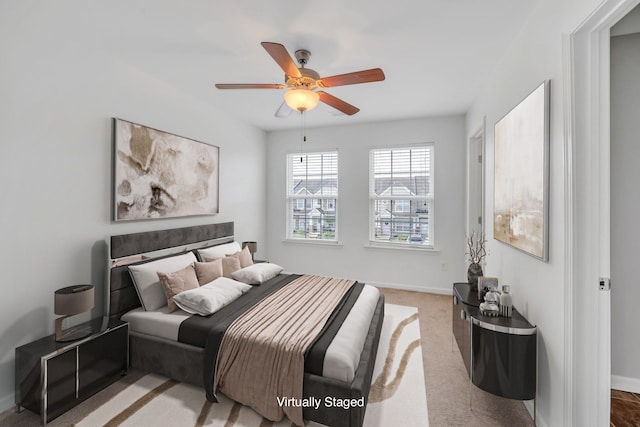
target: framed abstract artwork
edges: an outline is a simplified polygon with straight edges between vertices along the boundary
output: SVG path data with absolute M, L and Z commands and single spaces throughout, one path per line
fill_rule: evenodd
M 545 81 L 495 124 L 494 167 L 494 238 L 513 247 L 544 261 L 548 261 L 549 136 L 549 81 Z
M 200 215 L 213 215 L 219 213 L 219 147 L 190 139 L 120 119 L 114 117 L 113 198 L 113 215 L 115 221 L 155 219 Z

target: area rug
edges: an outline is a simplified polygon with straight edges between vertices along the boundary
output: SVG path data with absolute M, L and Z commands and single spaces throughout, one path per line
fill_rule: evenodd
M 220 402 L 214 405 L 207 402 L 202 388 L 168 379 L 155 374 L 147 374 L 75 424 L 79 427 L 115 426 L 158 426 L 187 427 L 213 426 L 228 427 L 289 427 L 293 424 L 287 419 L 274 423 L 263 418 L 251 409 L 236 403 L 219 394 Z M 417 308 L 386 304 L 381 336 L 364 423 L 368 427 L 407 426 L 428 426 L 428 417 Z M 310 421 L 307 426 L 322 426 Z

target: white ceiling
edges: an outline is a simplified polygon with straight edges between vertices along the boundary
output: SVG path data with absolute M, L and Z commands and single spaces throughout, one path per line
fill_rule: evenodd
M 101 15 L 99 20 L 91 20 L 95 32 L 102 35 L 101 45 L 119 60 L 175 89 L 219 107 L 265 131 L 300 127 L 300 117 L 296 112 L 287 118 L 275 118 L 274 113 L 283 101 L 283 90 L 216 90 L 213 83 L 283 83 L 284 73 L 260 45 L 261 40 L 285 44 L 292 56 L 296 49 L 308 49 L 313 54 L 307 67 L 327 76 L 377 67 L 383 68 L 386 81 L 325 89 L 330 93 L 360 108 L 355 116 L 336 115 L 332 108 L 322 105 L 306 114 L 306 126 L 323 126 L 404 118 L 465 113 L 495 65 L 516 35 L 539 0 L 326 0 L 321 2 L 310 0 L 223 0 L 165 0 L 127 2 L 103 3 L 91 12 Z

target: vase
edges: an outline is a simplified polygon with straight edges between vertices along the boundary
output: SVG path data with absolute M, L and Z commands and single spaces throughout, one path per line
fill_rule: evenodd
M 482 266 L 478 263 L 471 263 L 468 268 L 467 275 L 468 283 L 472 285 L 477 287 L 478 281 L 478 277 L 483 276 Z

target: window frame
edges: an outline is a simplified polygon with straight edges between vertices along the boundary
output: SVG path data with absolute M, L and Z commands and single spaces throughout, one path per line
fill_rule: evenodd
M 382 247 L 402 249 L 431 250 L 435 250 L 435 154 L 435 142 L 424 142 L 415 144 L 370 148 L 369 154 L 369 245 L 373 247 Z M 429 191 L 426 196 L 418 195 L 375 195 L 375 157 L 376 153 L 415 149 L 424 148 L 429 149 Z M 412 202 L 426 200 L 428 208 L 427 221 L 427 243 L 417 244 L 401 240 L 393 240 L 387 241 L 376 238 L 376 227 L 377 223 L 376 212 L 376 206 L 377 202 L 388 201 L 392 203 L 398 200 Z M 390 214 L 392 215 L 400 211 L 394 211 L 390 205 Z M 414 233 L 409 232 L 409 237 Z
M 286 154 L 286 184 L 285 201 L 286 220 L 285 241 L 322 244 L 338 244 L 338 227 L 339 220 L 338 216 L 339 196 L 339 152 L 337 148 L 336 149 L 312 150 L 290 152 Z M 321 195 L 323 194 L 311 194 L 308 189 L 297 194 L 293 194 L 293 172 L 292 161 L 300 156 L 325 155 L 328 154 L 335 154 L 336 163 L 335 170 L 335 186 L 336 190 L 335 194 Z M 294 234 L 292 225 L 295 220 L 293 207 L 298 206 L 298 200 L 309 200 L 304 206 L 309 206 L 311 210 L 317 208 L 317 201 L 320 201 L 319 209 L 324 209 L 327 200 L 335 200 L 333 207 L 335 221 L 333 229 L 334 236 L 330 239 L 326 238 L 318 238 L 308 237 L 305 230 L 305 237 L 300 237 Z

